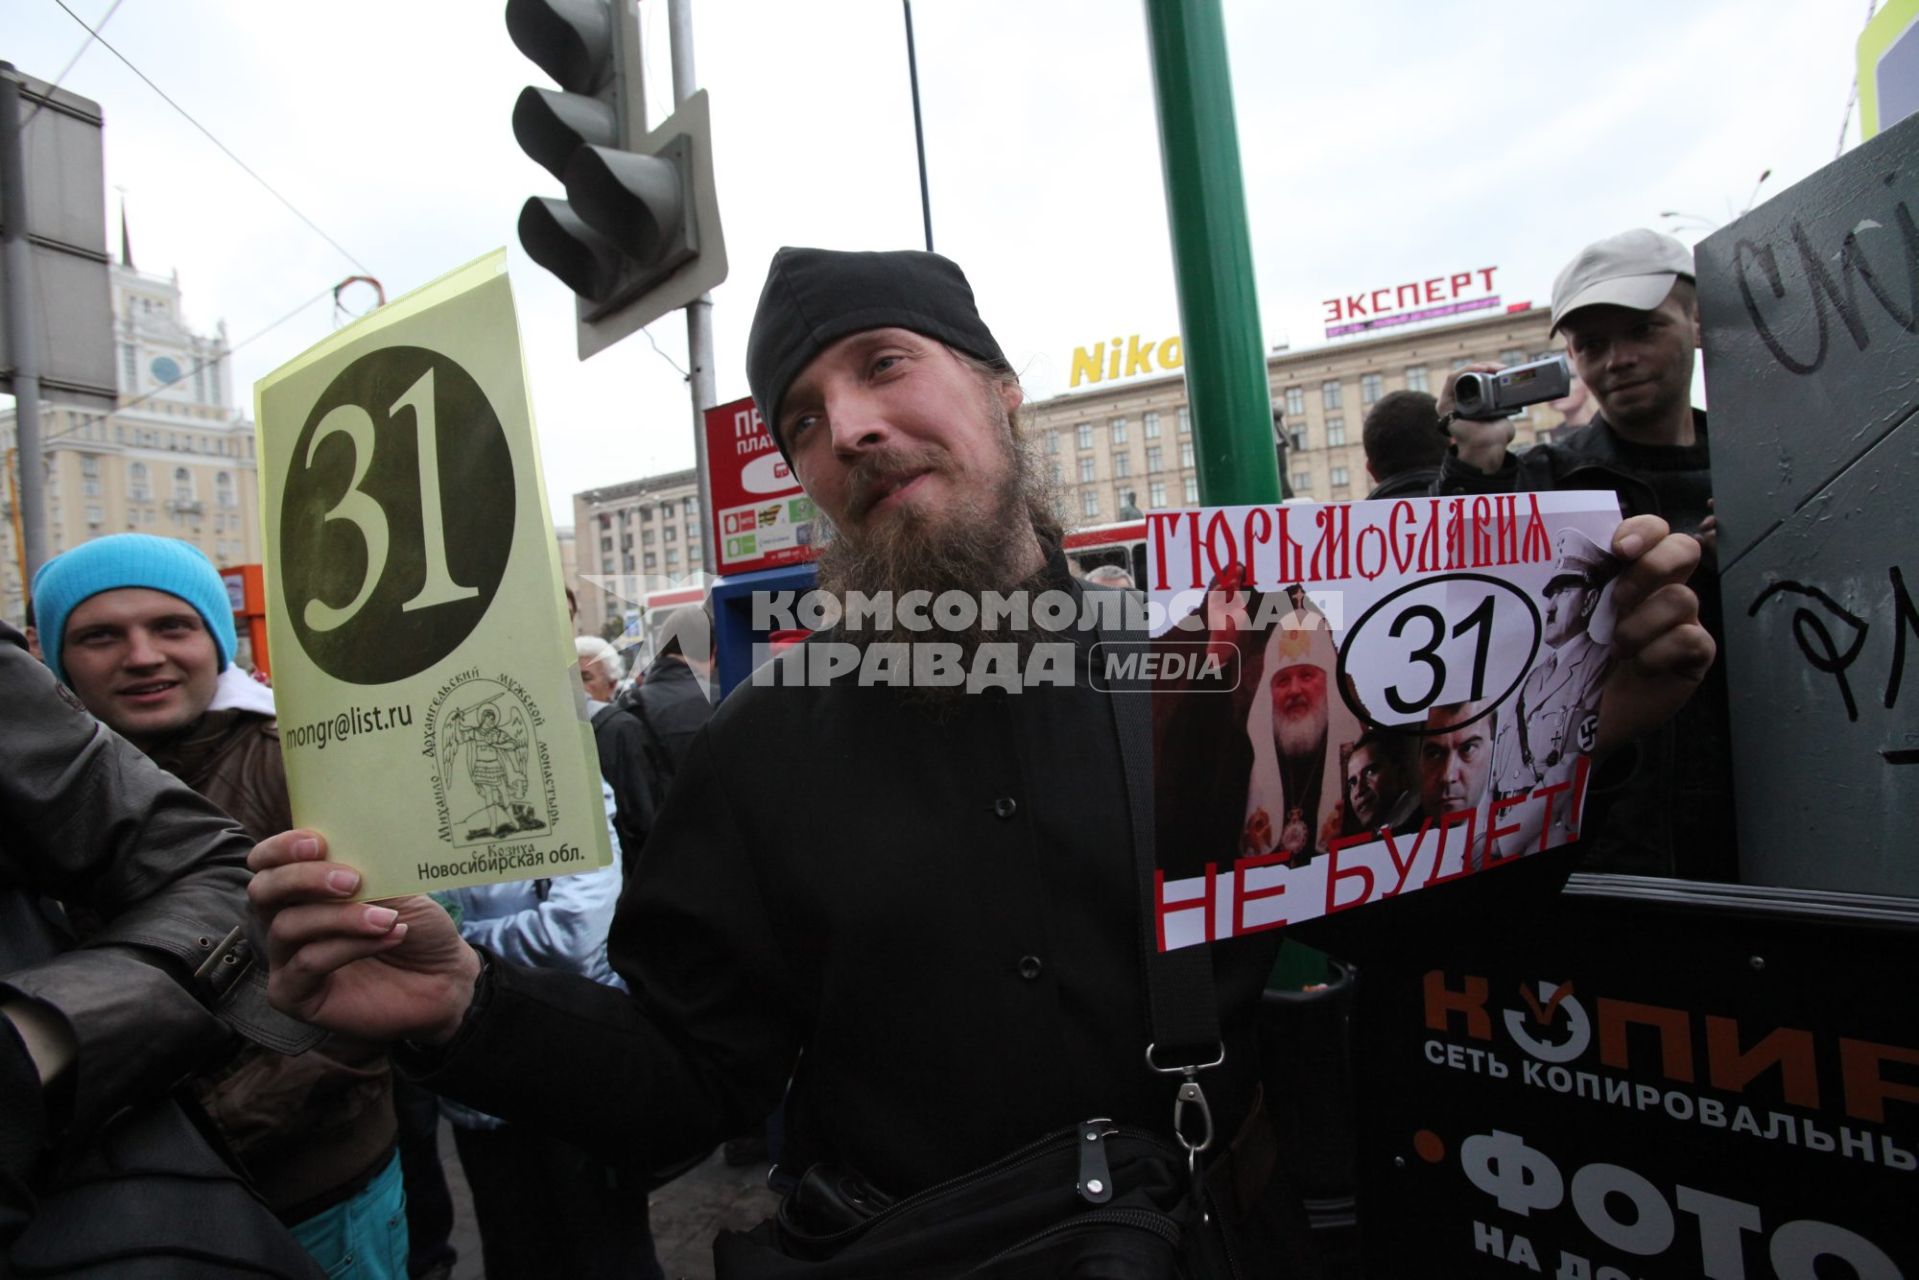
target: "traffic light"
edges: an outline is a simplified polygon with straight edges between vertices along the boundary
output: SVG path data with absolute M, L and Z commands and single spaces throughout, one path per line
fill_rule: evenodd
M 674 309 L 686 306 L 726 278 L 726 261 L 713 177 L 708 104 L 703 90 L 684 101 L 674 115 L 652 131 L 646 130 L 636 0 L 507 0 L 506 25 L 515 45 L 559 84 L 559 91 L 529 87 L 520 94 L 513 111 L 513 133 L 524 151 L 564 184 L 567 199 L 535 196 L 525 202 L 519 220 L 519 236 L 527 253 L 577 294 L 579 352 L 582 360 Z

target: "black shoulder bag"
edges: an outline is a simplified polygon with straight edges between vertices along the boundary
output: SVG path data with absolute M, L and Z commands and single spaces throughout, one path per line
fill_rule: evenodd
M 1141 955 L 1147 978 L 1152 1043 L 1141 1046 L 1148 1069 L 1179 1080 L 1173 1092 L 1171 1139 L 1096 1116 L 1054 1132 L 979 1168 L 895 1202 L 849 1171 L 814 1165 L 772 1218 L 749 1233 L 724 1232 L 714 1245 L 719 1280 L 818 1280 L 865 1277 L 905 1280 L 988 1277 L 998 1280 L 1200 1280 L 1247 1275 L 1233 1255 L 1200 1161 L 1214 1141 L 1212 1115 L 1198 1074 L 1224 1061 L 1210 951 L 1202 945 L 1160 953 L 1151 924 L 1155 870 L 1149 694 L 1140 689 L 1111 698 L 1121 750 L 1141 899 Z

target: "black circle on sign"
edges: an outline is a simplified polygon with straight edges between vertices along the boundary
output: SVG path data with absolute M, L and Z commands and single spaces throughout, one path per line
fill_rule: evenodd
M 1543 636 L 1543 623 L 1537 606 L 1524 590 L 1505 580 L 1485 574 L 1460 572 L 1423 578 L 1395 589 L 1375 602 L 1353 625 L 1339 651 L 1337 667 L 1337 681 L 1343 701 L 1366 727 L 1412 736 L 1427 736 L 1442 732 L 1449 733 L 1488 715 L 1515 693 L 1533 667 Z M 1529 651 L 1510 684 L 1496 696 L 1486 699 L 1484 710 L 1464 721 L 1450 722 L 1439 729 L 1429 729 L 1424 725 L 1385 725 L 1374 719 L 1358 697 L 1352 684 L 1347 678 L 1347 656 L 1365 625 L 1392 601 L 1412 591 L 1451 581 L 1474 581 L 1501 588 L 1515 596 L 1525 605 L 1532 629 Z
M 324 671 L 339 680 L 362 685 L 384 684 L 416 674 L 442 660 L 463 642 L 485 614 L 503 578 L 512 542 L 517 501 L 511 452 L 497 416 L 477 382 L 454 360 L 423 347 L 395 346 L 368 353 L 343 369 L 315 402 L 294 449 L 282 499 L 280 600 L 302 649 Z M 430 373 L 444 575 L 461 598 L 409 608 L 427 585 L 430 558 L 419 452 L 426 378 Z M 371 564 L 369 541 L 359 523 L 336 512 L 352 487 L 376 504 L 386 521 L 388 546 L 381 574 L 359 610 L 338 625 L 315 627 L 307 616 L 310 603 L 343 610 L 361 593 Z M 372 424 L 373 457 L 362 460 L 355 440 L 336 428 L 314 447 L 314 438 L 330 414 L 344 408 L 343 422 L 363 413 Z

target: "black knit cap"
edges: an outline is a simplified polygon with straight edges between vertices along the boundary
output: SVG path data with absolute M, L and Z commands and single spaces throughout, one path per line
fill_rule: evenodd
M 878 328 L 899 327 L 931 338 L 1004 370 L 1011 366 L 978 313 L 970 286 L 959 266 L 943 256 L 923 251 L 849 252 L 783 246 L 773 257 L 748 339 L 747 364 L 751 393 L 776 443 L 784 451 L 777 427 L 779 408 L 791 383 L 823 349 L 852 334 Z

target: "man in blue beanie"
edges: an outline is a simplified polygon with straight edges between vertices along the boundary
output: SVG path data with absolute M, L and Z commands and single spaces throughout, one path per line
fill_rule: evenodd
M 33 600 L 43 661 L 94 716 L 230 815 L 257 841 L 291 828 L 292 822 L 271 692 L 232 663 L 236 640 L 232 607 L 218 571 L 196 546 L 177 540 L 129 532 L 87 542 L 48 561 L 33 578 Z M 405 1276 L 407 1237 L 402 1209 L 390 1072 L 384 1053 L 373 1046 L 336 1037 L 296 1059 L 250 1049 L 215 1075 L 197 1081 L 198 1098 L 271 1208 L 328 1272 L 378 1280 Z M 349 1254 L 359 1260 L 349 1272 L 333 1271 Z
M 98 718 L 144 749 L 198 722 L 211 702 L 222 671 L 230 664 L 236 640 L 232 609 L 218 573 L 198 548 L 180 540 L 124 533 L 88 542 L 48 561 L 34 577 L 33 596 L 44 661 Z

